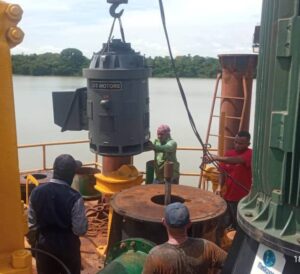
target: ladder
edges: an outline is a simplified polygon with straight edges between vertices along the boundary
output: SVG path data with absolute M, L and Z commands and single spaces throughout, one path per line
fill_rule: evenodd
M 226 120 L 228 119 L 232 119 L 239 120 L 239 131 L 242 130 L 242 126 L 243 126 L 246 108 L 246 106 L 248 102 L 248 97 L 246 77 L 242 78 L 243 93 L 243 97 L 223 96 L 219 96 L 218 93 L 219 88 L 219 83 L 222 78 L 222 74 L 218 74 L 217 77 L 214 91 L 211 109 L 210 114 L 208 127 L 205 142 L 207 145 L 209 141 L 209 137 L 218 137 L 219 139 L 219 155 L 224 155 L 224 139 L 233 139 L 236 137 L 234 136 L 228 136 L 224 135 Z M 221 99 L 219 100 L 225 99 L 242 100 L 243 104 L 241 115 L 242 116 L 235 117 L 237 116 L 227 116 L 224 112 L 219 115 L 214 114 L 215 109 L 216 99 Z M 211 127 L 213 120 L 213 118 L 218 118 L 220 119 L 220 123 L 219 125 L 221 134 L 212 134 L 211 131 Z
M 244 97 L 222 96 L 218 95 L 219 87 L 220 80 L 222 79 L 222 75 L 220 72 L 217 76 L 214 90 L 212 103 L 207 131 L 205 142 L 205 144 L 209 144 L 209 137 L 218 137 L 218 154 L 222 156 L 225 154 L 224 147 L 224 139 L 234 139 L 236 136 L 229 136 L 225 135 L 225 129 L 226 119 L 232 119 L 239 120 L 239 131 L 242 130 L 248 98 L 247 86 L 246 77 L 242 78 L 243 93 Z M 243 105 L 242 109 L 241 116 L 237 117 L 233 116 L 227 116 L 225 112 L 223 112 L 219 115 L 214 114 L 216 101 L 218 99 L 228 99 L 241 100 L 243 101 Z M 212 134 L 211 129 L 213 118 L 219 118 L 220 122 L 219 123 L 219 134 Z M 206 189 L 207 185 L 203 178 L 203 169 L 200 173 L 199 184 L 199 188 Z

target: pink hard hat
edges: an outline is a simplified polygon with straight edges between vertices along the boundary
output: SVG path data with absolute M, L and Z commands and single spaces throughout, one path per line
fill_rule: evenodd
M 157 130 L 157 134 L 165 134 L 170 133 L 170 127 L 167 125 L 163 124 L 159 126 Z

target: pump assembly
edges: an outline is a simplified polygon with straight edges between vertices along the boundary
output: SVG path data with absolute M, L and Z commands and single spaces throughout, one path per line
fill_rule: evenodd
M 135 155 L 143 152 L 148 143 L 150 138 L 149 125 L 149 102 L 148 79 L 151 73 L 150 69 L 146 66 L 144 57 L 132 49 L 130 43 L 125 42 L 124 34 L 120 18 L 123 12 L 116 13 L 116 9 L 120 4 L 124 4 L 128 2 L 127 0 L 107 0 L 107 2 L 112 4 L 110 12 L 114 19 L 111 31 L 107 43 L 104 43 L 102 49 L 93 55 L 89 68 L 83 69 L 83 76 L 87 78 L 87 88 L 82 88 L 78 89 L 74 92 L 53 92 L 54 122 L 62 128 L 62 131 L 69 130 L 89 130 L 90 148 L 93 152 L 102 155 L 120 156 Z M 122 35 L 122 39 L 111 39 L 114 24 L 116 19 L 119 19 L 120 30 Z

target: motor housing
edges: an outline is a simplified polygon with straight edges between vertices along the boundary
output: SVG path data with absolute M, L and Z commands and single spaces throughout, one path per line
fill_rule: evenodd
M 150 138 L 149 125 L 149 102 L 148 79 L 150 75 L 150 70 L 145 63 L 145 58 L 131 48 L 130 44 L 114 38 L 110 43 L 104 43 L 101 51 L 93 55 L 89 68 L 83 70 L 83 74 L 87 79 L 87 111 L 89 132 L 90 146 L 91 150 L 101 155 L 133 155 L 138 154 L 144 151 L 144 147 L 148 142 Z

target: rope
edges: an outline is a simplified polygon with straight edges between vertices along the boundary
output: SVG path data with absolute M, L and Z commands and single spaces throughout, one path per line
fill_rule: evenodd
M 121 18 L 119 17 L 118 19 L 119 23 L 120 31 L 122 39 L 122 42 L 126 43 L 125 42 L 125 37 L 124 30 L 122 24 Z
M 125 43 L 125 35 L 124 30 L 120 16 L 119 18 L 114 18 L 113 21 L 112 25 L 110 29 L 109 35 L 107 41 L 106 46 L 101 52 L 101 53 L 105 53 L 106 51 L 109 52 L 110 50 L 110 43 L 112 39 L 113 36 L 112 35 L 114 30 L 116 19 L 118 19 L 119 26 L 120 30 L 121 38 L 122 38 L 122 42 Z
M 100 204 L 98 204 L 90 207 L 86 209 L 86 214 L 88 221 L 88 230 L 86 234 L 87 237 L 96 237 L 100 232 L 102 236 L 105 237 L 107 236 L 108 215 L 109 214 L 108 209 L 108 204 L 104 203 Z
M 167 29 L 166 24 L 165 15 L 164 11 L 163 0 L 159 0 L 159 4 L 162 23 L 168 48 L 172 68 L 174 72 L 181 96 L 186 110 L 190 124 L 195 135 L 197 139 L 200 143 L 202 147 L 203 151 L 203 157 L 205 156 L 206 157 L 211 161 L 212 165 L 216 167 L 219 171 L 227 176 L 232 179 L 232 180 L 235 184 L 243 189 L 247 192 L 249 192 L 249 190 L 224 170 L 219 164 L 215 162 L 212 155 L 209 151 L 206 144 L 203 141 L 197 129 L 193 118 L 188 106 L 188 104 L 185 93 L 183 88 L 179 77 L 178 74 L 170 43 Z M 200 170 L 201 168 L 203 171 L 202 165 L 203 161 L 200 166 Z

